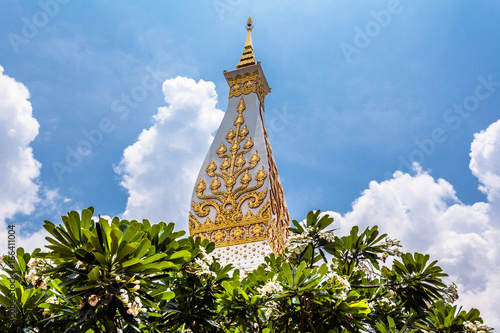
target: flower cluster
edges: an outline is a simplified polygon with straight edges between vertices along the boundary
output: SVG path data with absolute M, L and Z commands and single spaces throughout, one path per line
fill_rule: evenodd
M 205 248 L 201 247 L 200 248 L 201 258 L 195 258 L 194 263 L 194 265 L 189 268 L 194 269 L 194 273 L 199 276 L 207 274 L 216 277 L 216 273 L 210 270 L 210 266 L 212 265 L 214 261 L 214 257 L 206 252 Z
M 25 276 L 25 278 L 31 280 L 31 284 L 36 288 L 40 288 L 43 290 L 47 290 L 48 277 L 43 278 L 37 275 L 38 272 L 51 267 L 47 261 L 43 259 L 39 259 L 31 258 L 28 263 L 29 271 Z
M 328 242 L 333 242 L 335 241 L 335 237 L 333 233 L 333 230 L 328 230 L 330 231 L 322 231 L 318 233 L 318 237 Z
M 445 299 L 447 303 L 451 304 L 453 303 L 459 298 L 457 286 L 456 284 L 452 282 L 445 291 L 446 296 Z
M 61 304 L 60 303 L 58 299 L 57 296 L 52 296 L 45 300 L 45 303 L 59 305 L 57 304 Z M 45 308 L 42 313 L 43 316 L 50 315 L 52 316 L 53 315 L 51 309 L 47 308 Z
M 287 242 L 287 247 L 290 252 L 297 254 L 301 253 L 307 246 L 309 244 L 313 242 L 314 240 L 313 236 L 312 236 L 315 231 L 316 230 L 312 227 L 307 227 L 303 233 L 299 234 L 293 234 L 288 237 Z
M 276 281 L 277 279 L 277 275 L 275 275 L 272 280 L 268 282 L 263 286 L 259 288 L 257 288 L 257 290 L 262 296 L 266 296 L 267 294 L 271 295 L 275 294 L 280 293 L 283 291 L 283 287 Z
M 279 314 L 278 303 L 274 301 L 270 301 L 266 303 L 264 314 L 267 320 L 269 320 L 276 317 Z
M 129 296 L 127 290 L 123 289 L 121 289 L 119 298 L 122 303 L 128 308 L 127 311 L 128 314 L 132 314 L 135 318 L 137 316 L 139 312 L 144 312 L 148 311 L 146 309 L 142 307 L 142 303 L 139 296 L 135 297 L 133 302 L 129 302 Z M 135 285 L 138 286 L 138 284 Z
M 362 260 L 360 261 L 359 261 L 358 265 L 354 267 L 353 271 L 356 272 L 362 272 L 365 274 L 372 274 L 373 272 L 373 267 L 368 260 Z
M 380 308 L 387 312 L 396 307 L 396 303 L 392 300 L 386 297 L 382 297 L 382 298 L 371 301 L 370 301 L 366 303 L 371 310 L 373 310 L 376 308 Z
M 398 249 L 403 246 L 400 244 L 400 240 L 395 239 L 391 239 L 387 236 L 384 241 L 384 242 L 381 243 L 381 246 L 385 248 L 387 251 L 383 253 L 382 258 L 383 261 L 386 262 L 385 261 L 390 254 L 395 255 L 399 257 L 404 253 Z
M 326 284 L 329 288 L 334 289 L 340 289 L 340 295 L 342 299 L 346 299 L 347 297 L 347 293 L 351 290 L 351 286 L 347 278 L 341 276 L 334 272 L 329 272 L 331 273 L 326 274 L 324 278 L 324 281 L 326 281 Z
M 127 311 L 128 314 L 132 314 L 135 318 L 137 316 L 139 312 L 144 312 L 148 311 L 146 309 L 142 307 L 142 303 L 140 299 L 141 298 L 137 296 L 134 298 L 134 302 L 130 303 L 127 304 L 129 309 Z
M 466 332 L 481 333 L 485 333 L 489 332 L 493 330 L 493 328 L 489 327 L 488 326 L 477 321 L 476 321 L 473 323 L 469 321 L 467 321 L 463 324 L 466 331 Z

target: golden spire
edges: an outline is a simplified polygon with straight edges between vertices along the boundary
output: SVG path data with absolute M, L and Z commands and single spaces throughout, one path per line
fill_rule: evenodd
M 239 62 L 236 67 L 239 68 L 245 67 L 250 65 L 254 65 L 257 63 L 253 52 L 253 48 L 251 36 L 251 31 L 253 28 L 253 23 L 250 16 L 249 15 L 249 19 L 248 19 L 246 24 L 247 32 L 247 36 L 245 44 L 245 48 Z

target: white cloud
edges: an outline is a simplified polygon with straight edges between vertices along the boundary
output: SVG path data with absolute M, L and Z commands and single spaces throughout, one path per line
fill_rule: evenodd
M 177 229 L 187 230 L 187 220 L 189 208 L 189 203 L 195 179 L 199 171 L 200 166 L 212 140 L 214 131 L 218 128 L 223 116 L 223 112 L 216 108 L 217 96 L 214 83 L 201 80 L 198 83 L 191 79 L 183 77 L 178 77 L 164 82 L 163 89 L 167 106 L 158 108 L 158 112 L 153 118 L 153 125 L 141 133 L 137 142 L 125 149 L 122 161 L 115 171 L 122 176 L 121 184 L 128 190 L 129 196 L 123 218 L 132 219 L 148 219 L 152 222 L 167 221 L 177 222 Z
M 0 189 L 0 242 L 1 252 L 5 252 L 7 248 L 6 220 L 17 214 L 31 214 L 40 200 L 38 196 L 39 186 L 37 179 L 40 174 L 41 165 L 34 157 L 30 144 L 38 134 L 39 125 L 37 121 L 32 115 L 32 106 L 28 100 L 30 96 L 27 88 L 21 83 L 3 73 L 4 69 L 0 65 Z
M 471 160 L 469 166 L 473 173 L 479 180 L 482 185 L 478 186 L 480 190 L 487 194 L 488 200 L 493 201 L 500 198 L 500 119 L 486 129 L 478 133 L 474 134 L 474 140 L 471 145 Z
M 50 216 L 55 217 L 61 215 L 61 203 L 67 203 L 71 200 L 60 195 L 59 189 L 50 189 L 42 184 L 39 177 L 41 165 L 35 158 L 30 145 L 38 134 L 39 124 L 32 114 L 32 106 L 29 101 L 30 95 L 26 86 L 3 73 L 4 69 L 0 65 L 0 189 L 0 249 L 0 253 L 7 253 L 7 224 L 15 224 L 15 247 L 22 247 L 27 251 L 31 251 L 37 248 L 43 248 L 47 243 L 44 238 L 48 235 L 46 231 L 31 221 L 41 221 Z
M 452 185 L 443 179 L 435 179 L 415 164 L 415 175 L 406 174 L 399 171 L 394 173 L 393 178 L 380 183 L 372 181 L 369 186 L 353 204 L 352 211 L 342 216 L 335 212 L 329 212 L 336 220 L 334 227 L 340 227 L 339 234 L 346 234 L 354 224 L 363 229 L 369 226 L 378 225 L 380 231 L 403 241 L 404 251 L 427 253 L 439 261 L 440 266 L 450 275 L 448 282 L 456 281 L 461 296 L 458 302 L 466 308 L 477 307 L 488 325 L 500 328 L 500 320 L 497 315 L 495 302 L 500 296 L 500 287 L 497 280 L 500 275 L 500 247 L 498 243 L 500 231 L 495 212 L 500 211 L 500 201 L 496 200 L 500 192 L 500 120 L 490 125 L 486 130 L 476 134 L 471 147 L 471 170 L 481 183 L 480 189 L 488 195 L 489 202 L 478 202 L 472 205 L 465 205 L 460 202 Z

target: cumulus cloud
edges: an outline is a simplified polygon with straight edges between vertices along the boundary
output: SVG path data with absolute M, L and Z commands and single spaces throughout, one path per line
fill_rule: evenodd
M 159 108 L 157 113 L 153 118 L 153 124 L 150 128 L 143 131 L 136 142 L 125 149 L 122 160 L 115 170 L 122 178 L 121 184 L 129 193 L 127 204 L 123 217 L 129 219 L 148 219 L 152 222 L 165 221 L 172 221 L 177 223 L 177 228 L 187 230 L 187 219 L 190 199 L 195 180 L 213 137 L 214 131 L 218 128 L 224 113 L 216 107 L 217 97 L 214 83 L 201 80 L 197 83 L 193 79 L 178 77 L 164 82 L 163 91 L 167 105 Z
M 62 196 L 57 189 L 50 189 L 43 185 L 40 179 L 40 171 L 41 165 L 36 159 L 30 146 L 37 136 L 39 129 L 39 124 L 32 114 L 32 106 L 29 101 L 30 95 L 26 86 L 12 78 L 4 74 L 4 69 L 0 65 L 0 205 L 0 253 L 6 254 L 7 248 L 7 225 L 14 225 L 16 247 L 22 247 L 28 251 L 44 247 L 47 243 L 44 238 L 48 235 L 45 230 L 40 228 L 39 222 L 51 216 L 56 217 L 61 215 L 61 203 L 67 203 L 71 200 Z
M 379 183 L 372 180 L 369 186 L 353 204 L 352 210 L 343 216 L 335 212 L 329 212 L 336 220 L 335 227 L 340 228 L 339 233 L 346 234 L 352 226 L 357 225 L 361 228 L 377 225 L 381 231 L 401 240 L 405 251 L 427 253 L 433 258 L 438 260 L 442 268 L 450 275 L 448 282 L 455 281 L 459 288 L 460 298 L 458 302 L 466 308 L 479 308 L 488 325 L 500 328 L 500 320 L 495 309 L 497 300 L 500 296 L 500 287 L 497 280 L 500 275 L 500 231 L 495 212 L 500 210 L 499 190 L 500 186 L 500 119 L 485 130 L 475 134 L 470 153 L 471 159 L 470 168 L 481 184 L 480 189 L 487 194 L 488 202 L 478 202 L 472 205 L 466 205 L 461 203 L 452 185 L 444 179 L 434 179 L 429 172 L 423 171 L 418 164 L 414 164 L 414 175 L 396 171 L 391 179 Z
M 32 107 L 29 101 L 30 95 L 28 90 L 23 84 L 4 74 L 4 69 L 0 65 L 0 189 L 0 245 L 3 250 L 7 248 L 6 221 L 17 213 L 30 214 L 40 200 L 38 195 L 39 187 L 37 180 L 40 174 L 41 164 L 34 158 L 32 149 L 30 145 L 38 134 L 39 124 L 32 114 Z
M 471 145 L 471 151 L 470 155 L 471 159 L 469 166 L 473 173 L 478 179 L 481 184 L 478 188 L 488 196 L 488 200 L 493 201 L 500 198 L 500 119 L 486 129 L 478 133 L 474 134 L 474 140 Z

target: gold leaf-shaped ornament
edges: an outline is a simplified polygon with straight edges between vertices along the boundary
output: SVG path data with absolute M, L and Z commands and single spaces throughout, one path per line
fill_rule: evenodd
M 227 147 L 222 143 L 221 144 L 217 150 L 216 149 L 216 154 L 217 152 L 218 156 L 222 158 L 222 156 L 220 155 L 222 155 L 227 151 Z
M 217 176 L 215 176 L 210 186 L 210 189 L 213 190 L 217 190 L 221 185 L 221 183 Z
M 206 185 L 203 179 L 201 177 L 200 180 L 195 188 L 196 192 L 200 193 L 201 192 L 202 192 L 206 189 Z

